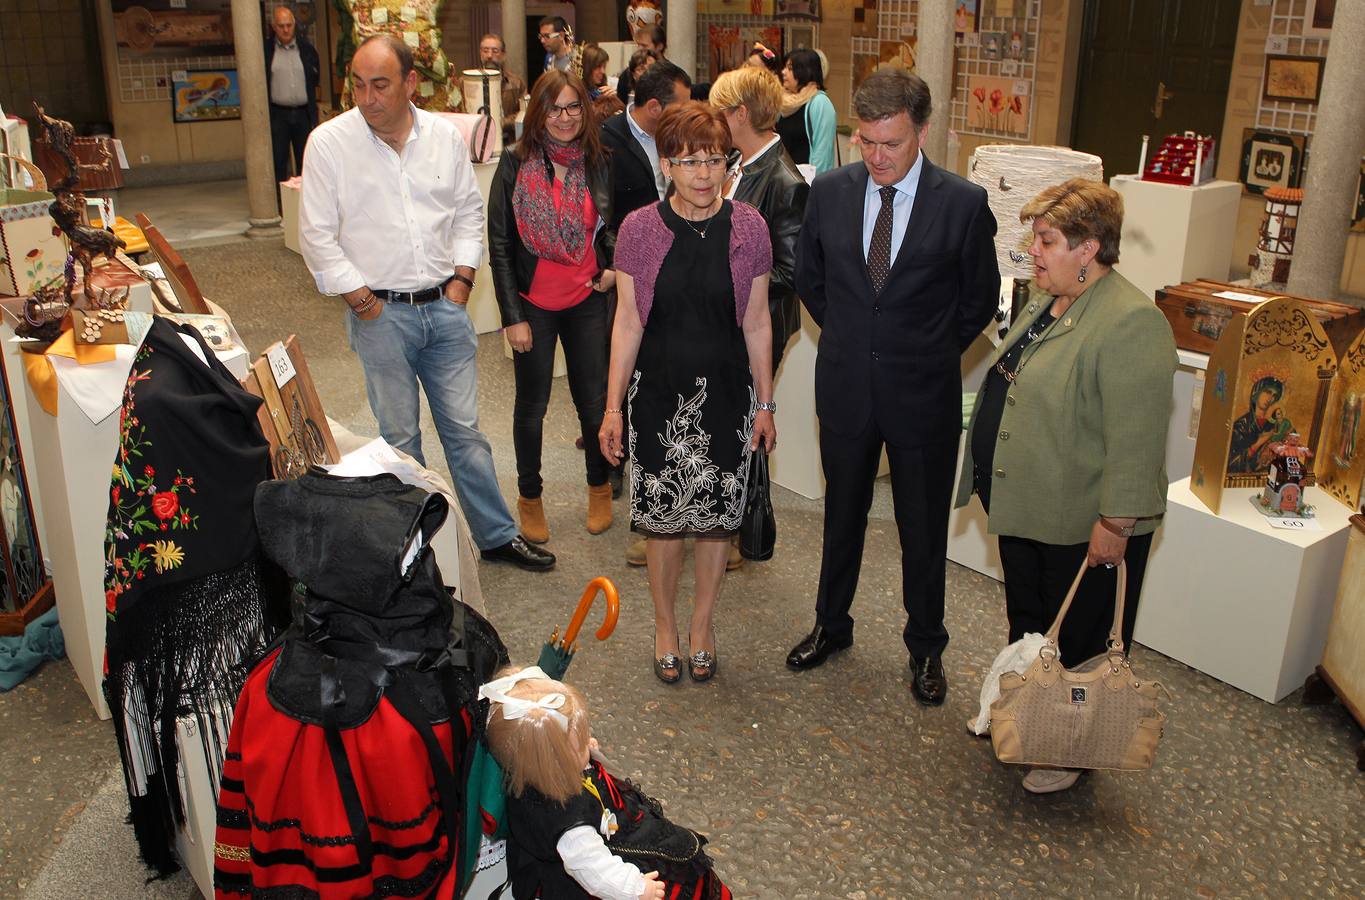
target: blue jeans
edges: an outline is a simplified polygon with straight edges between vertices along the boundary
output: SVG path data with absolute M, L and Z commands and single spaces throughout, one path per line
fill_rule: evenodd
M 476 356 L 477 336 L 466 309 L 442 298 L 425 304 L 385 303 L 379 317 L 366 321 L 347 313 L 349 341 L 363 364 L 369 402 L 385 441 L 425 465 L 421 444 L 418 380 L 424 388 L 458 499 L 480 550 L 502 546 L 512 541 L 519 533 L 498 488 L 490 443 L 478 429 Z

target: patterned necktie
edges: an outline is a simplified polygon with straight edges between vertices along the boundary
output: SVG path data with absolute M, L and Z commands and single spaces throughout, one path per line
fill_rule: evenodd
M 894 184 L 880 188 L 881 204 L 874 226 L 867 259 L 867 264 L 875 295 L 880 295 L 888 280 L 890 271 L 893 217 L 893 208 L 896 191 Z

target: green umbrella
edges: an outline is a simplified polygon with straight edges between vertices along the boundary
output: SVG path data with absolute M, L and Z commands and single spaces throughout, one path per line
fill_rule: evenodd
M 600 590 L 605 596 L 607 607 L 604 623 L 596 632 L 596 638 L 600 641 L 606 640 L 614 631 L 619 613 L 619 599 L 616 587 L 610 579 L 601 576 L 590 581 L 580 599 L 570 622 L 561 639 L 559 629 L 555 629 L 547 643 L 543 646 L 537 665 L 552 679 L 561 680 L 577 650 L 576 643 L 577 637 L 596 595 Z

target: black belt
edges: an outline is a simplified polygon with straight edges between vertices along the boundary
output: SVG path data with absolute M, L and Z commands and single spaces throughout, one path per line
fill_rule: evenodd
M 372 293 L 381 300 L 388 302 L 397 302 L 415 305 L 428 303 L 443 297 L 446 286 L 453 280 L 453 275 L 437 286 L 410 292 L 396 291 L 381 289 L 372 289 Z

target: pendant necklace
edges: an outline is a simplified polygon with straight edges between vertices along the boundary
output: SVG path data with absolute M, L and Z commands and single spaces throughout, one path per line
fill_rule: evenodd
M 714 223 L 716 212 L 707 217 L 706 223 L 702 228 L 698 229 L 691 220 L 679 213 L 679 217 L 688 227 L 694 233 L 704 240 L 710 227 Z

